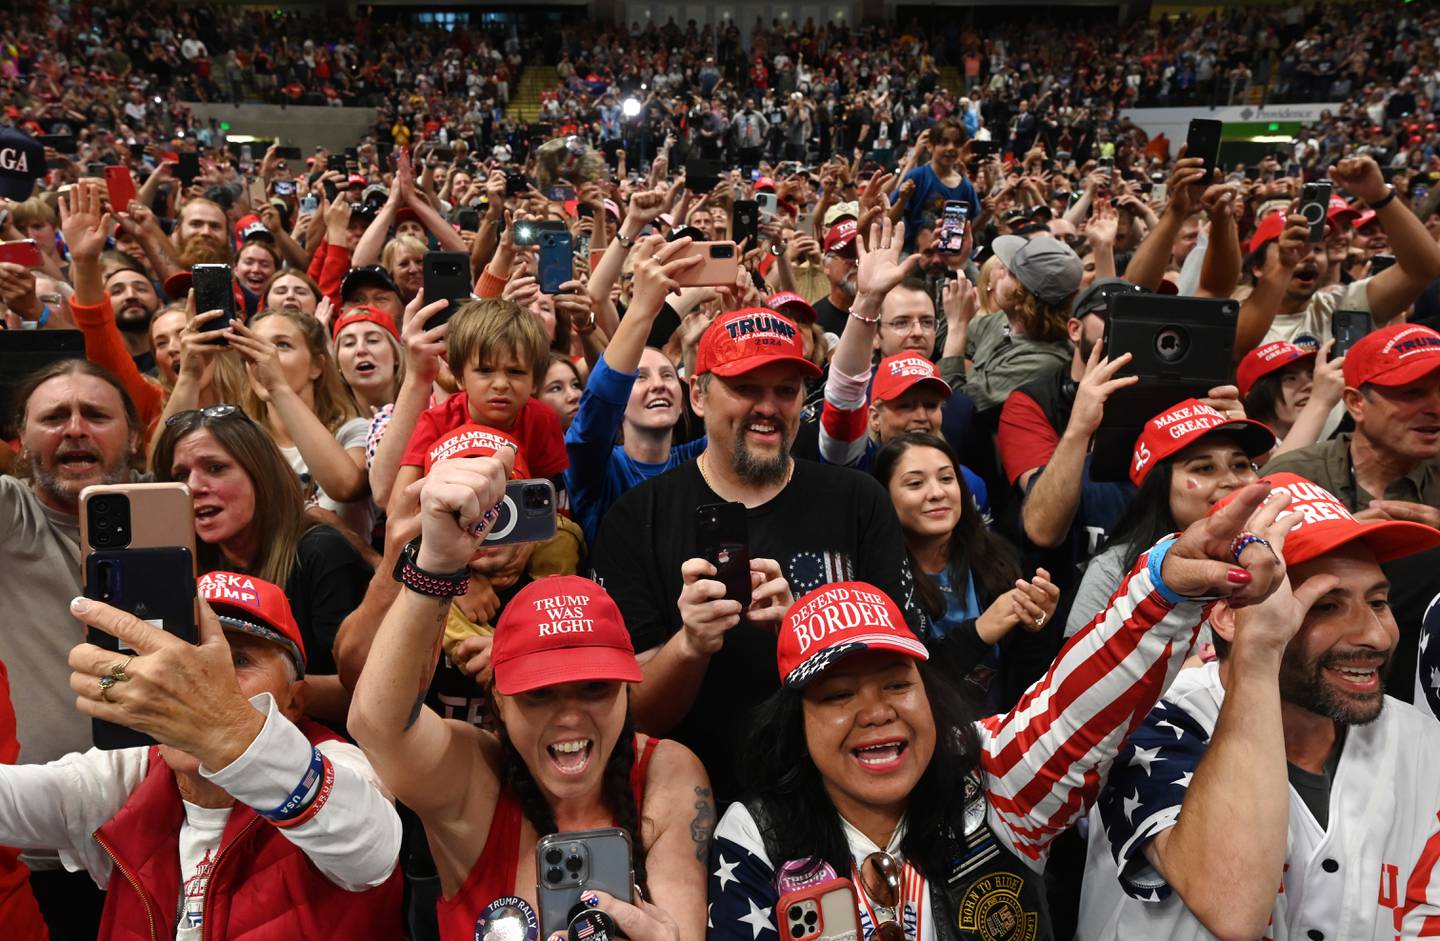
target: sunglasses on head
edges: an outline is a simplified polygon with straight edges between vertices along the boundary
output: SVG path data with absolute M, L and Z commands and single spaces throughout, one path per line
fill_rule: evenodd
M 219 404 L 203 408 L 190 409 L 179 412 L 167 418 L 165 424 L 167 428 L 199 416 L 201 421 L 210 421 L 223 419 L 235 415 L 249 419 L 240 407 L 232 404 Z

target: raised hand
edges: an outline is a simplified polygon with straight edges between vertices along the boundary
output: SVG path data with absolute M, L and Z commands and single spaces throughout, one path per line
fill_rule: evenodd
M 1160 574 L 1168 589 L 1186 598 L 1224 598 L 1232 609 L 1258 603 L 1280 587 L 1286 574 L 1282 554 L 1285 537 L 1302 519 L 1298 513 L 1283 513 L 1292 500 L 1287 492 L 1272 492 L 1268 481 L 1261 480 L 1236 492 L 1225 506 L 1190 525 L 1168 551 Z M 1254 542 L 1244 548 L 1237 560 L 1231 554 L 1232 543 L 1242 531 L 1260 536 L 1269 546 Z
M 902 262 L 900 256 L 904 241 L 905 226 L 903 222 L 892 224 L 887 217 L 870 226 L 868 239 L 857 237 L 854 243 L 858 256 L 856 282 L 859 293 L 882 297 L 907 277 L 918 265 L 921 256 L 913 253 Z
M 62 193 L 59 200 L 62 232 L 69 249 L 76 260 L 91 261 L 98 260 L 115 219 L 110 213 L 102 213 L 101 206 L 102 187 L 94 184 L 81 183 L 74 185 L 68 193 Z

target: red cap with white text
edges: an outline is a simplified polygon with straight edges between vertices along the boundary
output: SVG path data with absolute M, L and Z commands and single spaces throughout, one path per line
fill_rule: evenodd
M 511 696 L 552 685 L 590 681 L 640 682 L 643 678 L 628 631 L 617 605 L 599 584 L 588 579 L 569 575 L 540 578 L 519 591 L 506 605 L 496 625 L 491 655 L 495 686 L 504 695 Z
M 434 466 L 444 460 L 469 457 L 488 457 L 507 447 L 514 450 L 514 463 L 511 475 L 512 479 L 522 479 L 530 476 L 517 443 L 504 432 L 472 422 L 459 427 L 440 438 L 426 451 L 423 472 L 428 475 Z
M 1287 565 L 1296 565 L 1324 555 L 1351 542 L 1362 540 L 1381 563 L 1440 546 L 1440 530 L 1418 523 L 1406 521 L 1357 520 L 1343 503 L 1323 487 L 1293 473 L 1274 473 L 1266 476 L 1272 493 L 1285 492 L 1292 497 L 1286 512 L 1301 513 L 1301 522 L 1286 536 L 1282 555 Z M 1216 512 L 1235 497 L 1234 492 L 1217 503 L 1211 512 Z
M 922 384 L 949 399 L 951 388 L 941 377 L 935 364 L 927 358 L 913 352 L 902 352 L 882 359 L 876 369 L 872 390 L 872 400 L 877 403 L 893 401 L 914 387 Z
M 1276 446 L 1276 437 L 1271 429 L 1259 422 L 1248 419 L 1231 419 L 1216 409 L 1193 398 L 1185 400 L 1156 416 L 1146 423 L 1136 443 L 1130 470 L 1131 480 L 1139 487 L 1156 465 L 1214 431 L 1233 434 L 1247 455 L 1253 458 L 1265 454 Z
M 786 614 L 780 630 L 777 645 L 777 662 L 781 683 L 790 688 L 802 688 L 842 657 L 865 650 L 886 650 L 903 654 L 918 660 L 928 660 L 929 654 L 923 643 L 912 632 L 895 602 L 882 590 L 865 582 L 841 582 L 823 586 L 810 592 L 794 603 Z
M 294 662 L 299 678 L 305 675 L 306 659 L 301 632 L 293 615 L 288 598 L 279 586 L 255 576 L 222 571 L 216 571 L 201 576 L 197 582 L 197 594 L 212 607 L 225 629 L 251 634 L 280 645 Z
M 698 346 L 695 363 L 695 375 L 711 373 L 725 377 L 740 375 L 773 363 L 788 363 L 798 366 L 806 376 L 817 377 L 821 374 L 820 368 L 805 358 L 802 338 L 794 322 L 777 312 L 763 308 L 746 308 L 719 315 L 703 333 Z
M 1288 342 L 1277 340 L 1258 347 L 1246 354 L 1237 368 L 1237 386 L 1242 397 L 1248 395 L 1255 382 L 1264 376 L 1297 361 L 1307 358 L 1314 358 L 1317 354 L 1317 350 L 1304 348 Z

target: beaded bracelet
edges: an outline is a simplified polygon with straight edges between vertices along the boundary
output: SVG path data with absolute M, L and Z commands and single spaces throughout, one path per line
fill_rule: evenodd
M 1241 531 L 1232 542 L 1230 549 L 1232 557 L 1239 564 L 1241 554 L 1246 548 L 1257 543 L 1274 552 L 1268 541 L 1252 532 Z

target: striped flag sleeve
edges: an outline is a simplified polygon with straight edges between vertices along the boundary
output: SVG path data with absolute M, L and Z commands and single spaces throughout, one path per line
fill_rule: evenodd
M 1046 674 L 1036 681 L 1008 714 L 989 717 L 978 724 L 982 744 L 980 761 L 990 806 L 989 815 L 993 830 L 1036 870 L 1041 870 L 1052 839 L 1084 814 L 1127 736 L 1139 725 L 1174 678 L 1194 642 L 1205 611 L 1202 604 L 1183 600 L 1174 606 L 1157 592 L 1147 568 L 1148 554 L 1139 559 L 1102 612 L 1064 645 Z

